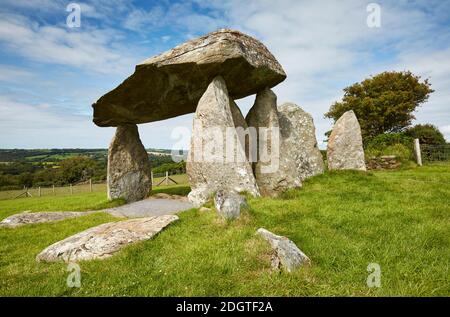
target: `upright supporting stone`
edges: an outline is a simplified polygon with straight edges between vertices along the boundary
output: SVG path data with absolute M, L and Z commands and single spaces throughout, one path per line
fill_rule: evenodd
M 276 196 L 287 189 L 301 187 L 302 181 L 307 178 L 323 172 L 324 168 L 322 156 L 317 146 L 314 123 L 312 117 L 298 106 L 292 103 L 287 103 L 277 108 L 277 97 L 269 88 L 258 93 L 254 104 L 246 118 L 249 126 L 258 129 L 258 161 L 253 165 L 256 179 L 262 195 L 269 196 Z
M 109 199 L 123 198 L 128 202 L 138 201 L 147 197 L 151 189 L 151 167 L 148 155 L 139 137 L 138 129 L 135 124 L 117 126 L 116 133 L 109 147 L 108 160 L 107 187 Z
M 257 94 L 254 104 L 247 115 L 246 120 L 249 127 L 256 129 L 257 133 L 257 157 L 250 155 L 251 161 L 254 161 L 253 168 L 258 186 L 263 196 L 275 196 L 278 192 L 283 190 L 280 186 L 280 180 L 284 177 L 280 175 L 279 164 L 280 150 L 279 127 L 279 122 L 277 110 L 277 97 L 273 91 L 269 89 L 265 89 Z
M 414 142 L 414 149 L 415 153 L 416 161 L 419 166 L 422 166 L 422 159 L 421 152 L 420 143 L 419 139 L 415 139 Z
M 189 155 L 186 168 L 192 190 L 188 197 L 195 206 L 200 206 L 219 189 L 241 192 L 245 191 L 255 196 L 260 194 L 250 165 L 245 156 L 244 148 L 238 138 L 230 106 L 230 100 L 224 79 L 218 75 L 210 84 L 199 101 L 194 118 Z
M 327 150 L 328 170 L 357 170 L 366 171 L 365 158 L 363 146 L 360 126 L 355 114 L 352 110 L 351 110 L 344 113 L 337 121 L 334 126 L 328 141 Z

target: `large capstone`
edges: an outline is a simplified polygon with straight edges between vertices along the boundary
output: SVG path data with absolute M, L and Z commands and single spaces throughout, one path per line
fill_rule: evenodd
M 117 127 L 115 135 L 109 147 L 107 176 L 108 196 L 109 199 L 123 198 L 128 202 L 138 201 L 147 197 L 151 189 L 151 168 L 148 155 L 139 137 L 138 129 L 136 125 L 124 125 Z
M 267 87 L 272 87 L 283 81 L 286 77 L 285 72 L 275 58 L 262 43 L 255 39 L 238 31 L 226 30 L 220 30 L 180 45 L 169 51 L 146 60 L 136 66 L 135 72 L 115 89 L 106 94 L 93 104 L 94 112 L 94 123 L 100 126 L 117 126 L 126 123 L 142 123 L 156 121 L 194 112 L 201 97 L 208 86 L 216 76 L 221 75 L 227 83 L 228 93 L 233 100 L 257 93 Z
M 246 158 L 244 149 L 237 134 L 231 110 L 227 87 L 223 78 L 218 75 L 210 84 L 200 100 L 194 118 L 189 155 L 186 168 L 192 190 L 188 197 L 195 206 L 199 206 L 204 203 L 219 189 L 241 192 L 245 191 L 255 196 L 260 194 L 250 165 Z
M 304 180 L 315 175 L 323 173 L 324 169 L 324 164 L 322 155 L 318 147 L 315 132 L 315 126 L 311 115 L 295 104 L 291 103 L 286 103 L 278 107 L 280 131 L 280 172 L 285 178 L 286 186 L 290 188 L 295 187 Z
M 253 163 L 253 169 L 258 186 L 262 195 L 267 196 L 275 196 L 278 191 L 282 190 L 284 176 L 280 174 L 279 165 L 280 151 L 279 122 L 277 110 L 277 96 L 269 89 L 265 89 L 257 93 L 255 102 L 246 117 L 246 121 L 249 127 L 256 130 L 257 137 L 255 142 L 250 142 L 248 153 L 248 157 Z
M 366 170 L 365 159 L 360 126 L 355 114 L 352 110 L 346 112 L 338 119 L 333 128 L 328 141 L 327 151 L 328 169 L 331 170 L 359 170 L 364 171 Z

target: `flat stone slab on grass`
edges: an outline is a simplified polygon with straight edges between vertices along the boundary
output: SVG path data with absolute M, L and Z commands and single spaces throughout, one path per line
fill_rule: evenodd
M 33 213 L 29 212 L 25 212 L 13 215 L 4 219 L 0 223 L 0 227 L 13 228 L 29 224 L 53 222 L 59 221 L 72 218 L 83 216 L 96 212 L 97 211 L 90 211 L 88 212 L 39 212 Z
M 169 198 L 159 199 L 150 198 L 148 199 L 128 204 L 119 207 L 103 210 L 106 212 L 116 217 L 137 218 L 175 214 L 181 211 L 189 209 L 194 208 L 194 207 L 190 202 L 185 199 L 179 199 Z
M 107 223 L 88 229 L 51 245 L 38 254 L 36 258 L 37 262 L 76 262 L 84 260 L 101 259 L 108 258 L 125 246 L 138 242 L 151 239 L 168 225 L 179 219 L 177 215 L 165 215 L 163 216 L 127 220 L 123 221 Z

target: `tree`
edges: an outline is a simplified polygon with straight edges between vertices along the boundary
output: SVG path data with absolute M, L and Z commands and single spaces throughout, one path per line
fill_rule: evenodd
M 358 118 L 361 128 L 364 141 L 386 132 L 399 132 L 410 126 L 413 119 L 415 119 L 413 113 L 419 105 L 425 102 L 433 91 L 427 79 L 420 83 L 420 76 L 416 76 L 408 71 L 406 72 L 385 72 L 364 80 L 360 83 L 356 83 L 344 89 L 344 96 L 342 102 L 335 102 L 324 116 L 337 121 L 346 111 L 353 110 Z
M 414 139 L 418 138 L 421 144 L 435 145 L 446 144 L 446 141 L 443 135 L 435 125 L 429 124 L 418 124 L 406 130 L 406 134 Z
M 92 159 L 88 157 L 84 156 L 77 156 L 73 157 L 60 161 L 60 171 L 61 181 L 64 183 L 73 183 L 86 180 L 90 178 L 94 173 L 96 162 Z

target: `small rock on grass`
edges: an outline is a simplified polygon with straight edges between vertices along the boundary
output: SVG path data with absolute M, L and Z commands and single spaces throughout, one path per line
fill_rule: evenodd
M 214 200 L 215 206 L 219 214 L 224 218 L 228 220 L 239 218 L 241 208 L 246 207 L 247 203 L 245 198 L 234 191 L 218 190 L 215 195 Z
M 311 261 L 292 241 L 285 237 L 276 235 L 269 231 L 263 228 L 257 229 L 257 233 L 270 243 L 271 246 L 275 253 L 274 257 L 272 259 L 272 269 L 283 269 L 288 272 L 292 272 L 301 267 L 305 265 L 310 265 Z

